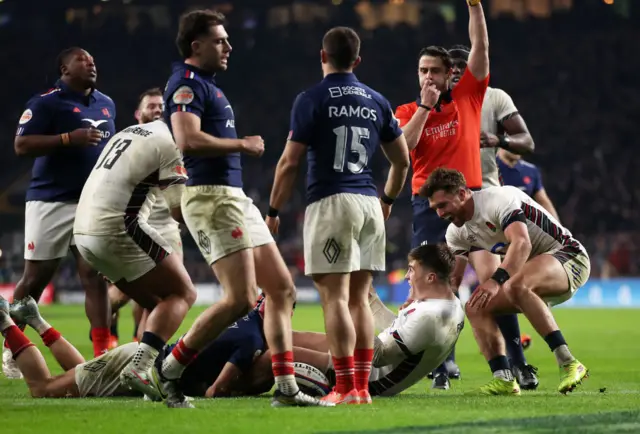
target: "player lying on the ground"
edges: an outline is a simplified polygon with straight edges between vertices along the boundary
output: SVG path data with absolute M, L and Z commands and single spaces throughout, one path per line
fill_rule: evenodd
M 561 381 L 557 391 L 564 393 L 571 391 L 587 376 L 587 368 L 572 355 L 548 305 L 556 305 L 567 301 L 587 281 L 590 271 L 589 257 L 583 246 L 541 206 L 519 189 L 511 186 L 492 187 L 476 192 L 470 192 L 463 174 L 453 169 L 440 168 L 431 173 L 421 190 L 421 196 L 428 198 L 430 206 L 441 218 L 450 222 L 446 235 L 447 243 L 457 256 L 454 281 L 459 282 L 468 260 L 479 275 L 493 276 L 479 285 L 466 305 L 466 311 L 479 346 L 489 364 L 494 376 L 493 380 L 481 389 L 484 394 L 501 395 L 520 394 L 520 389 L 511 372 L 505 349 L 505 342 L 497 327 L 495 315 L 522 312 L 554 353 L 561 371 Z M 504 257 L 502 263 L 497 255 L 479 255 L 483 249 Z
M 456 343 L 464 324 L 464 312 L 461 302 L 455 296 L 449 282 L 455 261 L 453 255 L 444 244 L 416 246 L 409 254 L 409 262 L 407 276 L 410 286 L 410 299 L 396 315 L 383 304 L 375 292 L 370 294 L 370 303 L 374 316 L 376 329 L 382 330 L 375 338 L 373 366 L 369 379 L 369 389 L 372 395 L 388 396 L 397 394 L 411 387 L 444 361 Z M 309 354 L 301 355 L 295 354 L 296 359 L 321 369 L 329 363 L 328 347 L 326 337 L 323 333 L 310 333 L 294 332 L 294 347 L 303 347 L 321 352 L 316 360 L 308 359 Z
M 410 251 L 407 278 L 411 286 L 410 300 L 396 315 L 386 308 L 375 293 L 370 293 L 370 303 L 374 316 L 376 328 L 382 330 L 375 339 L 373 365 L 368 384 L 371 395 L 391 396 L 409 388 L 442 363 L 456 343 L 464 323 L 464 313 L 461 303 L 455 296 L 449 283 L 454 264 L 454 257 L 445 244 L 420 246 Z M 327 337 L 324 333 L 294 332 L 294 355 L 296 361 L 310 365 L 331 377 L 332 366 Z M 234 395 L 244 394 L 246 390 L 236 387 L 241 384 L 249 390 L 268 389 L 270 372 L 268 359 L 262 356 L 256 359 L 248 376 L 235 384 Z
M 138 345 L 134 343 L 129 343 L 114 349 L 97 358 L 86 361 L 74 346 L 66 340 L 40 316 L 37 304 L 30 296 L 10 306 L 6 300 L 0 297 L 0 331 L 7 341 L 33 397 L 46 397 L 50 398 L 75 397 L 142 396 L 120 383 L 120 373 L 134 358 Z M 255 395 L 268 392 L 273 384 L 270 353 L 265 351 L 261 313 L 257 309 L 261 306 L 260 302 L 255 309 L 232 325 L 200 353 L 197 359 L 186 368 L 178 386 L 189 396 L 204 396 Z M 36 330 L 59 364 L 67 372 L 53 378 L 41 353 L 15 324 L 12 317 L 18 322 L 26 324 Z M 252 372 L 253 361 L 260 356 L 265 363 L 261 364 L 267 369 L 259 375 Z M 172 343 L 156 360 L 156 364 L 161 364 L 165 354 L 169 354 L 176 345 Z

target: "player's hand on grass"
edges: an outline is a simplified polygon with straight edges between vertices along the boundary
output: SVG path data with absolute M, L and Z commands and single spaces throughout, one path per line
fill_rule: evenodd
M 279 225 L 280 221 L 279 217 L 271 217 L 267 216 L 265 220 L 265 222 L 271 233 L 275 235 L 278 233 Z
M 264 153 L 264 142 L 261 136 L 247 136 L 243 138 L 242 145 L 242 152 L 252 156 L 259 157 Z
M 102 139 L 102 133 L 100 130 L 92 128 L 79 128 L 69 133 L 69 144 L 77 146 L 95 146 L 99 144 Z
M 388 220 L 389 217 L 391 212 L 392 206 L 380 200 L 380 202 L 384 219 L 385 221 Z
M 471 309 L 476 311 L 484 309 L 496 295 L 500 289 L 500 285 L 493 279 L 490 279 L 485 282 L 477 287 L 468 302 L 468 304 Z
M 440 96 L 440 92 L 434 84 L 429 84 L 428 80 L 424 80 L 426 81 L 422 87 L 420 95 L 421 97 L 421 104 L 433 108 L 437 104 Z
M 499 144 L 499 138 L 495 135 L 491 133 L 482 131 L 481 133 L 480 140 L 480 147 L 483 148 L 494 148 L 498 146 Z

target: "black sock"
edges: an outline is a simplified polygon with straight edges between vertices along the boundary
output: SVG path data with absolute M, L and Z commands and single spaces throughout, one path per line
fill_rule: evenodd
M 556 330 L 544 337 L 544 339 L 548 345 L 551 351 L 553 351 L 557 348 L 562 345 L 567 345 L 567 344 L 560 330 Z
M 516 314 L 510 314 L 508 315 L 500 315 L 495 318 L 505 341 L 507 353 L 513 365 L 517 365 L 520 366 L 526 364 L 526 361 L 521 343 L 521 334 L 519 326 L 518 318 Z
M 138 333 L 138 329 L 139 325 L 138 324 L 134 324 L 133 338 L 136 339 L 137 339 Z
M 448 372 L 444 363 L 443 363 L 437 367 L 433 372 L 434 376 L 438 374 L 448 374 Z
M 455 345 L 454 347 L 449 355 L 446 360 L 449 361 L 450 361 L 455 363 Z
M 151 332 L 145 331 L 142 337 L 141 342 L 150 346 L 160 352 L 162 351 L 166 343 L 162 338 Z
M 499 370 L 505 370 L 510 372 L 510 368 L 508 359 L 505 355 L 501 355 L 496 357 L 488 361 L 492 373 L 494 373 Z

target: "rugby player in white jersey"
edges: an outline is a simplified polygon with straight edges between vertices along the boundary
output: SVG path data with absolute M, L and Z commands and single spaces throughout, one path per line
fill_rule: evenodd
M 496 323 L 495 315 L 511 313 L 523 313 L 555 355 L 561 372 L 561 381 L 557 391 L 564 393 L 571 391 L 588 375 L 587 368 L 572 355 L 549 307 L 567 301 L 587 281 L 590 271 L 589 257 L 583 246 L 542 207 L 518 188 L 510 186 L 492 187 L 476 192 L 469 191 L 463 174 L 455 170 L 440 168 L 431 174 L 420 191 L 440 217 L 450 222 L 446 236 L 447 244 L 456 254 L 455 282 L 461 281 L 465 265 L 484 251 L 505 257 L 499 265 L 493 260 L 496 256 L 481 255 L 486 262 L 475 261 L 474 266 L 491 268 L 490 278 L 481 283 L 466 305 L 466 312 L 473 329 L 476 340 L 493 373 L 494 379 L 480 390 L 483 394 L 504 395 L 520 394 L 520 388 L 513 376 L 506 356 L 505 343 Z
M 83 189 L 74 226 L 74 236 L 80 252 L 87 262 L 143 307 L 152 311 L 148 318 L 136 355 L 121 373 L 121 383 L 153 397 L 161 397 L 161 393 L 150 373 L 153 363 L 166 342 L 176 331 L 196 298 L 196 291 L 179 257 L 172 254 L 171 245 L 147 221 L 152 206 L 158 194 L 164 194 L 170 209 L 179 207 L 183 186 L 187 179 L 181 156 L 166 124 L 161 120 L 129 127 L 115 135 L 109 142 L 100 156 Z
M 152 206 L 147 222 L 151 227 L 157 230 L 161 237 L 169 243 L 172 249 L 172 253 L 182 262 L 182 242 L 178 223 L 172 216 L 164 195 L 155 195 L 155 201 Z M 147 90 L 140 95 L 137 109 L 134 115 L 140 125 L 161 119 L 164 106 L 163 93 L 158 87 Z M 112 333 L 112 341 L 109 348 L 117 347 L 117 332 L 118 310 L 129 302 L 130 298 L 113 284 L 109 284 L 109 297 L 113 315 L 111 327 Z M 142 320 L 148 315 L 148 311 L 144 312 L 134 300 L 133 305 L 134 331 L 133 335 L 134 339 L 140 339 L 137 332 Z
M 512 99 L 504 90 L 493 87 L 488 87 L 482 104 L 481 122 L 480 151 L 482 171 L 482 188 L 501 185 L 500 176 L 496 160 L 498 150 L 509 150 L 513 153 L 526 154 L 533 152 L 534 148 L 534 142 L 525 122 L 515 105 Z M 496 318 L 499 327 L 504 337 L 513 373 L 521 388 L 529 390 L 537 388 L 538 384 L 535 367 L 527 364 L 520 338 L 521 334 L 517 314 L 501 315 Z M 463 45 L 455 45 L 448 51 L 453 61 L 452 72 L 452 86 L 455 87 L 466 70 L 470 49 Z M 486 281 L 490 275 L 478 275 L 479 282 Z M 487 268 L 480 268 L 479 272 L 487 271 Z M 434 384 L 439 383 L 434 380 Z
M 455 261 L 453 254 L 445 243 L 417 246 L 408 255 L 408 268 L 406 276 L 410 286 L 409 300 L 401 307 L 397 315 L 385 306 L 373 290 L 369 295 L 369 302 L 374 317 L 375 327 L 379 332 L 375 338 L 373 364 L 368 383 L 370 394 L 376 396 L 392 396 L 410 388 L 443 362 L 454 346 L 464 325 L 464 310 L 460 301 L 454 294 L 450 281 Z M 296 360 L 313 366 L 333 378 L 329 371 L 333 370 L 327 337 L 324 333 L 294 331 L 294 349 Z

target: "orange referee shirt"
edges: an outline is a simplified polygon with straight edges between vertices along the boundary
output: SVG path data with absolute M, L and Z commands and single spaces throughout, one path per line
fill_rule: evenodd
M 431 172 L 439 167 L 453 168 L 459 171 L 465 176 L 468 188 L 482 188 L 482 178 L 480 154 L 481 111 L 485 93 L 488 86 L 489 76 L 479 82 L 467 69 L 451 93 L 451 101 L 441 100 L 440 111 L 433 109 L 430 113 L 417 145 L 410 153 L 411 157 L 413 173 L 412 184 L 412 193 L 417 194 Z M 417 102 L 412 102 L 398 107 L 396 111 L 396 115 L 401 127 L 407 124 L 418 109 Z

